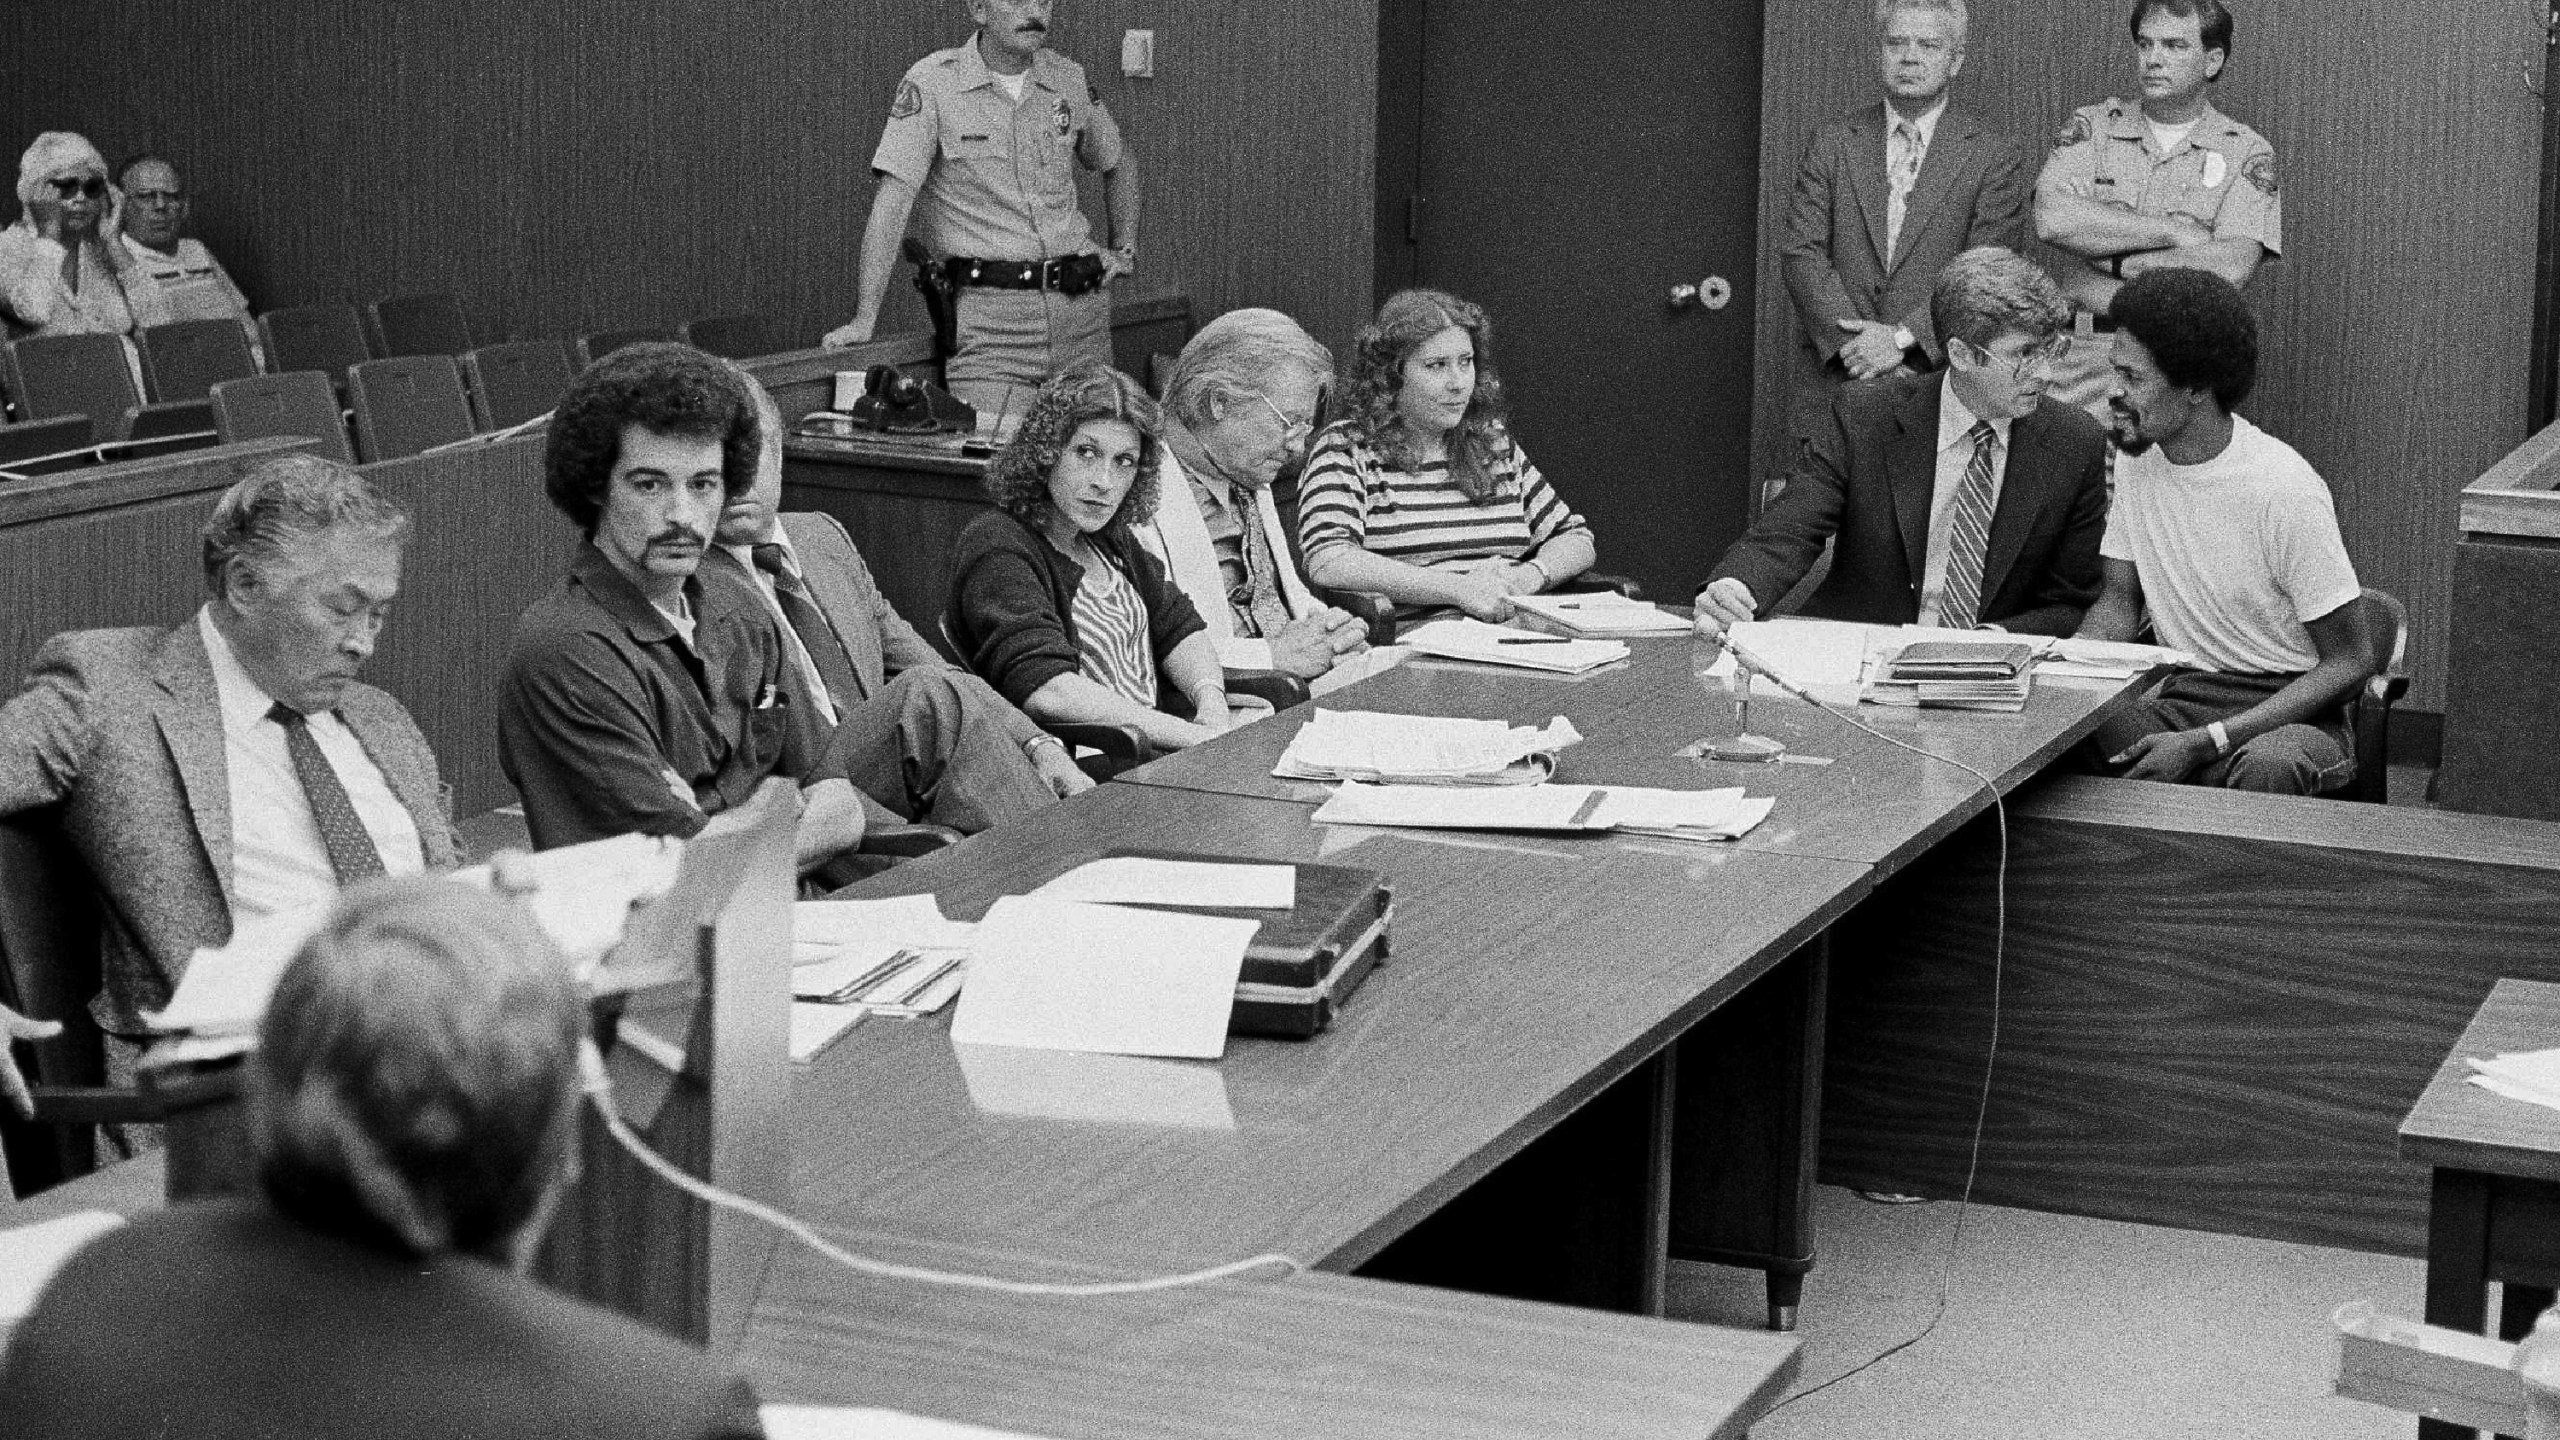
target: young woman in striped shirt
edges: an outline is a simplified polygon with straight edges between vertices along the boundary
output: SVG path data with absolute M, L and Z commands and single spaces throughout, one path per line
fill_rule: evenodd
M 1565 506 L 1509 433 L 1490 349 L 1490 323 L 1481 308 L 1441 292 L 1414 288 L 1392 296 L 1357 338 L 1344 389 L 1344 417 L 1319 436 L 1304 467 L 1298 525 L 1307 576 L 1325 588 L 1382 593 L 1405 609 L 1455 607 L 1482 620 L 1503 620 L 1512 610 L 1510 596 L 1546 591 L 1592 567 L 1597 553 L 1588 524 Z
M 1042 386 L 1007 449 L 992 464 L 984 484 L 997 509 L 975 519 L 955 541 L 946 629 L 969 666 L 1036 721 L 1130 724 L 1160 750 L 1182 749 L 1234 725 L 1215 648 L 1195 608 L 1131 531 L 1132 518 L 1154 515 L 1163 425 L 1157 405 L 1129 377 L 1095 364 L 1065 371 Z M 1188 702 L 1188 720 L 1163 708 L 1174 695 Z

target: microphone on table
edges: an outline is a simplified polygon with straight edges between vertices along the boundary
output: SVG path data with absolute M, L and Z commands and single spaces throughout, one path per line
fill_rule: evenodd
M 1774 761 L 1788 749 L 1783 741 L 1771 737 L 1750 733 L 1749 708 L 1752 675 L 1765 676 L 1785 692 L 1819 705 L 1819 701 L 1786 679 L 1733 638 L 1729 629 L 1719 640 L 1726 652 L 1733 658 L 1739 682 L 1737 697 L 1737 724 L 1741 734 L 1709 743 L 1706 753 L 1712 758 L 1732 762 L 1764 763 Z

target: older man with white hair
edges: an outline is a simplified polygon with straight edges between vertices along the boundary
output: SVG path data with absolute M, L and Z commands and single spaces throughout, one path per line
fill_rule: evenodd
M 1141 536 L 1166 561 L 1171 577 L 1203 617 L 1223 665 L 1233 669 L 1273 669 L 1310 681 L 1323 678 L 1366 649 L 1365 626 L 1356 616 L 1318 600 L 1294 565 L 1271 491 L 1276 480 L 1303 460 L 1321 396 L 1333 376 L 1332 354 L 1287 315 L 1268 309 L 1243 309 L 1224 314 L 1203 327 L 1183 349 L 1166 380 L 1165 462 L 1156 517 Z
M 136 325 L 128 287 L 133 260 L 112 238 L 116 193 L 108 180 L 108 165 L 94 144 L 73 132 L 44 132 L 23 154 L 15 192 L 22 212 L 16 223 L 0 233 L 0 299 L 14 323 L 38 334 L 130 333 Z

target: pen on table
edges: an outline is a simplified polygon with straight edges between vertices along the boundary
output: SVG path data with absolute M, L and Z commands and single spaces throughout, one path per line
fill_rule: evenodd
M 1494 643 L 1505 645 L 1561 644 L 1571 643 L 1568 639 L 1561 637 L 1498 637 Z

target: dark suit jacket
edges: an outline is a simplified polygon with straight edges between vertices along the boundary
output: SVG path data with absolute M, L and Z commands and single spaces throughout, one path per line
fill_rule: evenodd
M 1849 336 L 1836 322 L 1854 319 L 1908 327 L 1934 361 L 1943 356 L 1928 315 L 1930 295 L 1938 272 L 1963 250 L 1989 244 L 2019 249 L 2028 234 L 2037 157 L 2028 142 L 1991 132 L 1964 111 L 1951 107 L 1940 117 L 1908 203 L 1898 254 L 1886 262 L 1888 191 L 1885 173 L 1887 107 L 1879 102 L 1818 130 L 1807 145 L 1786 215 L 1780 247 L 1783 273 L 1806 341 L 1800 372 L 1824 372 L 1834 384 L 1845 376 L 1834 360 Z
M 140 1010 L 164 1007 L 196 948 L 224 943 L 231 932 L 232 826 L 224 738 L 213 673 L 195 618 L 169 630 L 133 629 L 74 632 L 52 637 L 34 660 L 27 688 L 0 710 L 0 815 L 62 803 L 62 828 L 100 886 L 104 922 L 101 961 L 105 987 L 91 1010 L 100 1025 L 114 1034 L 140 1034 Z M 360 684 L 349 687 L 337 710 L 415 821 L 430 869 L 457 864 L 457 849 L 434 756 L 406 709 L 386 693 Z
M 1709 579 L 1736 577 L 1749 586 L 1764 615 L 1806 574 L 1828 538 L 1837 540 L 1831 570 L 1802 611 L 1809 616 L 1879 624 L 1912 624 L 1918 617 L 1933 494 L 1943 377 L 1931 373 L 1844 387 L 1775 498 L 1752 528 L 1719 559 Z M 2049 400 L 2014 423 L 1985 559 L 1982 619 L 2023 633 L 2072 634 L 2100 586 L 2099 548 L 2107 509 L 2104 430 L 2085 413 Z
M 60 1440 L 169 1435 L 206 1440 L 491 1440 L 495 1437 L 612 1437 L 616 1440 L 701 1440 L 762 1434 L 750 1388 L 703 1353 L 482 1260 L 448 1256 L 417 1262 L 304 1228 L 253 1199 L 184 1205 L 146 1216 L 84 1248 L 55 1278 L 12 1340 L 0 1378 L 10 1433 Z

